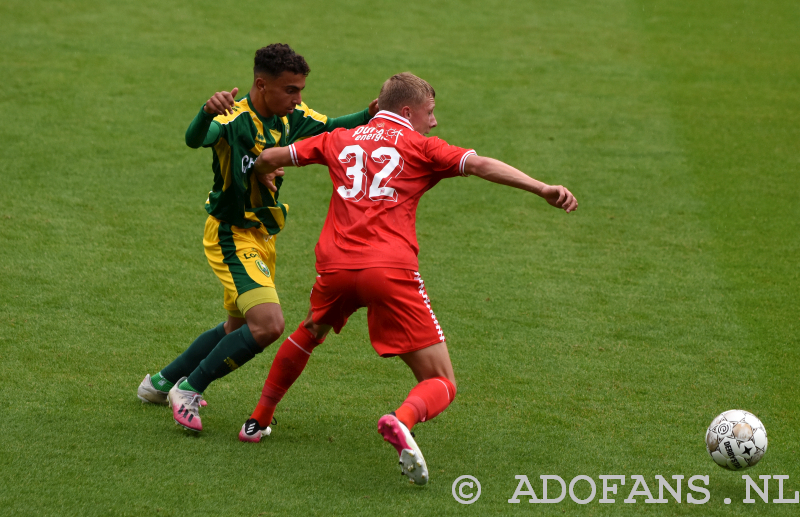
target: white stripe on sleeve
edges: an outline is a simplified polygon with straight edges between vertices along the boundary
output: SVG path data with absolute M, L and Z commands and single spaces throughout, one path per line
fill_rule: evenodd
M 466 159 L 470 156 L 472 155 L 476 155 L 477 157 L 477 153 L 473 150 L 469 150 L 463 154 L 460 160 L 459 169 L 459 173 L 463 176 L 469 176 L 464 171 Z

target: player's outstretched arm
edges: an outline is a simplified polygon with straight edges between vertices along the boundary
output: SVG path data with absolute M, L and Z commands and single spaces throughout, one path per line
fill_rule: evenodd
M 185 139 L 187 146 L 195 149 L 213 144 L 218 140 L 220 133 L 220 127 L 216 124 L 211 125 L 214 117 L 218 115 L 224 115 L 228 113 L 233 113 L 233 108 L 235 101 L 235 96 L 238 92 L 238 88 L 234 88 L 231 92 L 217 92 L 209 99 L 189 126 L 185 135 Z
M 294 165 L 293 164 L 290 151 L 288 147 L 276 147 L 262 150 L 254 165 L 254 171 L 257 176 L 258 181 L 269 188 L 272 192 L 277 192 L 277 188 L 274 183 L 275 178 L 284 175 L 283 167 Z
M 367 109 L 356 113 L 335 118 L 329 118 L 325 124 L 324 129 L 317 130 L 314 134 L 318 134 L 321 131 L 330 132 L 337 128 L 351 129 L 368 123 L 371 118 L 379 111 L 378 100 L 374 99 L 369 105 Z
M 523 172 L 501 161 L 491 158 L 474 155 L 469 155 L 466 160 L 464 170 L 466 174 L 480 177 L 488 181 L 528 191 L 538 195 L 555 207 L 563 209 L 568 213 L 577 209 L 578 203 L 572 193 L 566 188 L 560 185 L 555 186 L 549 185 L 532 178 Z

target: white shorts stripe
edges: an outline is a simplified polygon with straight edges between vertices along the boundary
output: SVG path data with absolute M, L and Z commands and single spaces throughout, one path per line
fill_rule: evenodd
M 446 341 L 445 337 L 436 317 L 430 305 L 430 300 L 425 290 L 424 283 L 419 273 L 414 271 L 415 278 L 419 284 L 419 289 L 418 291 L 422 297 L 423 301 L 431 316 L 433 322 L 437 331 L 441 342 Z

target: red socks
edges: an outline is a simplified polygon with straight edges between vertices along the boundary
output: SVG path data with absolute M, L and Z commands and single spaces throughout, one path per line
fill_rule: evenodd
M 264 385 L 260 399 L 251 417 L 257 420 L 262 428 L 267 427 L 271 422 L 277 405 L 287 391 L 301 374 L 307 363 L 313 349 L 323 341 L 317 340 L 307 328 L 301 323 L 297 330 L 288 337 L 281 345 L 273 361 L 267 378 Z
M 297 330 L 282 343 L 273 361 L 259 401 L 251 417 L 257 420 L 263 429 L 271 423 L 276 407 L 287 391 L 301 374 L 305 367 L 314 348 L 322 343 L 301 323 Z M 398 419 L 410 430 L 418 422 L 430 420 L 445 410 L 454 399 L 456 392 L 455 386 L 445 377 L 435 377 L 421 382 L 412 389 L 404 402 L 395 412 Z
M 401 406 L 395 412 L 396 417 L 410 430 L 417 423 L 432 419 L 446 409 L 454 399 L 456 392 L 455 386 L 445 377 L 435 377 L 421 382 L 411 390 L 408 396 Z

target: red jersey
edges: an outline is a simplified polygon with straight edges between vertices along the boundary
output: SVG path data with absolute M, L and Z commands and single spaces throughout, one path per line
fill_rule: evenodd
M 288 146 L 295 166 L 304 166 L 313 163 L 327 165 L 333 184 L 333 192 L 325 224 L 315 249 L 318 271 L 383 267 L 418 270 L 418 246 L 415 227 L 418 202 L 422 195 L 442 179 L 464 174 L 464 162 L 474 151 L 450 145 L 437 137 L 428 138 L 415 131 L 406 119 L 387 111 L 380 111 L 367 125 L 348 130 L 340 129 L 304 140 Z

